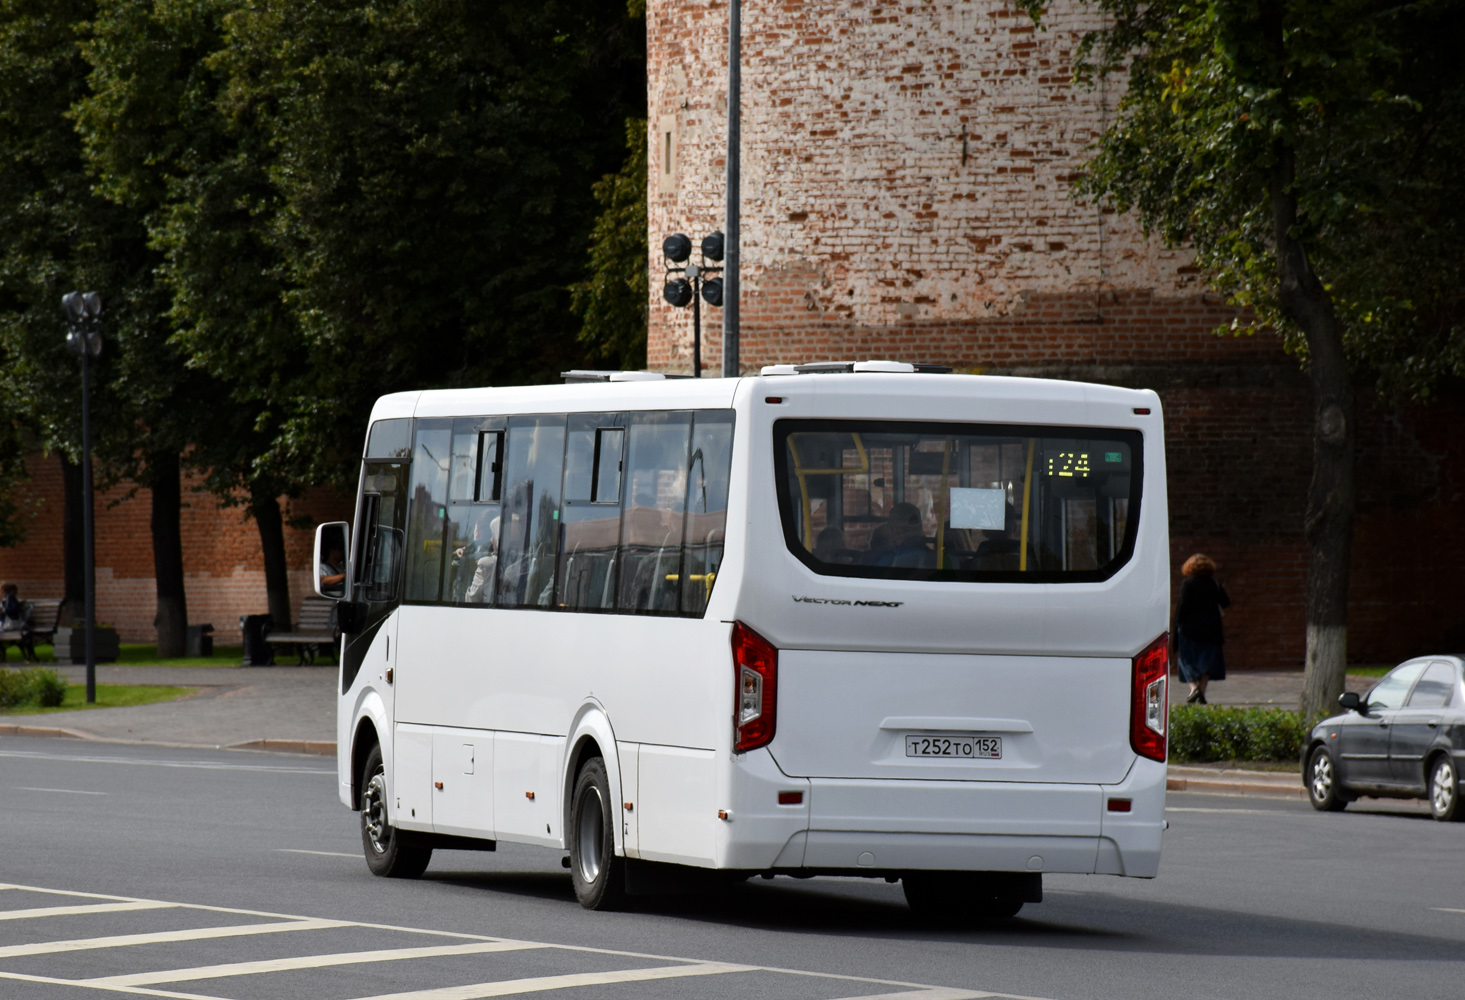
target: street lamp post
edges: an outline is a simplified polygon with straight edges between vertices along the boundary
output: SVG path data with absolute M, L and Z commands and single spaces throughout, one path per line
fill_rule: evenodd
M 693 376 L 701 378 L 700 302 L 704 299 L 709 305 L 720 307 L 724 301 L 723 279 L 710 276 L 723 271 L 719 265 L 724 257 L 724 240 L 722 232 L 714 232 L 702 239 L 700 246 L 702 264 L 688 262 L 692 249 L 691 239 L 680 233 L 667 237 L 663 243 L 663 255 L 671 263 L 666 266 L 667 280 L 663 290 L 664 300 L 676 307 L 693 306 L 694 337 Z M 685 277 L 671 278 L 672 274 L 680 274 Z M 709 266 L 708 260 L 715 262 Z
M 95 575 L 92 472 L 89 404 L 90 388 L 90 359 L 100 355 L 102 339 L 98 329 L 102 306 L 98 293 L 73 291 L 63 296 L 62 305 L 69 327 L 66 339 L 67 349 L 81 358 L 82 384 L 82 447 L 84 564 L 85 586 L 84 637 L 86 668 L 86 703 L 92 704 L 96 701 L 94 628 L 95 624 Z

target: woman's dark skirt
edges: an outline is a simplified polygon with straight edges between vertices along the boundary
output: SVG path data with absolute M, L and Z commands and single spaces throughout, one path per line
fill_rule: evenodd
M 1178 644 L 1179 675 L 1186 683 L 1195 683 L 1203 676 L 1208 676 L 1213 681 L 1225 679 L 1225 667 L 1222 645 L 1188 640 L 1182 632 Z

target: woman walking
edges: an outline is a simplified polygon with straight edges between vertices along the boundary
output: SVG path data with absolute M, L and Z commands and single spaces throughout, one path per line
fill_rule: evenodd
M 1186 560 L 1182 567 L 1183 578 L 1175 622 L 1180 676 L 1191 686 L 1187 703 L 1207 704 L 1206 692 L 1209 681 L 1226 678 L 1223 653 L 1222 610 L 1230 606 L 1230 600 L 1221 584 L 1214 577 L 1217 565 L 1209 556 L 1197 553 Z

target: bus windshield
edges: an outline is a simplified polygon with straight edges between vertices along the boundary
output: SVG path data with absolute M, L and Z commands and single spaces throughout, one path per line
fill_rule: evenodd
M 784 532 L 789 549 L 814 571 L 827 575 L 868 578 L 1038 582 L 1075 582 L 1107 579 L 1127 561 L 1133 551 L 1139 513 L 1142 453 L 1141 434 L 1131 430 L 831 420 L 781 420 L 774 425 L 778 491 Z

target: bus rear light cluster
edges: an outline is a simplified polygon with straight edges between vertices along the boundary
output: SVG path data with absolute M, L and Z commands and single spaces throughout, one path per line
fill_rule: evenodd
M 777 648 L 741 622 L 735 622 L 732 631 L 732 646 L 735 684 L 734 751 L 739 753 L 765 746 L 774 738 L 776 718 Z
M 1166 758 L 1166 728 L 1168 707 L 1167 686 L 1169 636 L 1165 632 L 1132 659 L 1132 694 L 1130 728 L 1130 741 L 1133 750 L 1140 756 L 1163 762 Z

